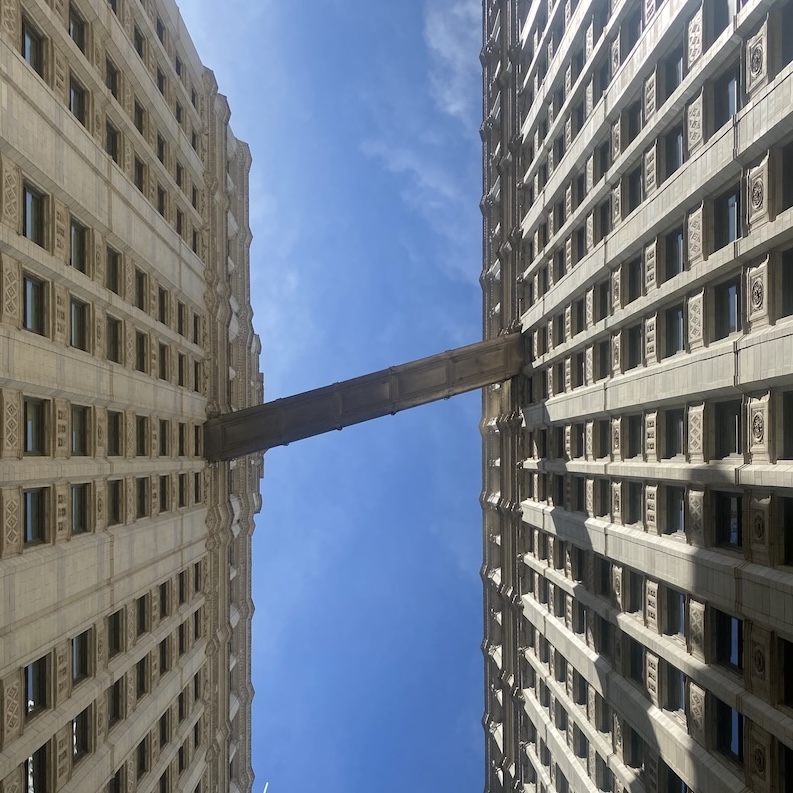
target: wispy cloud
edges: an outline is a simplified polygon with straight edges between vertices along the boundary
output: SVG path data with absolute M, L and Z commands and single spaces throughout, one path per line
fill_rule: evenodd
M 477 55 L 481 41 L 481 3 L 476 0 L 428 0 L 424 17 L 424 35 L 431 57 L 430 84 L 432 95 L 440 110 L 464 123 L 470 129 L 471 122 L 476 120 L 479 111 L 481 74 Z

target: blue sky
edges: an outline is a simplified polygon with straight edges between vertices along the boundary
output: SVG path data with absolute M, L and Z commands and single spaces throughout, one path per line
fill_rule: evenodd
M 269 0 L 182 0 L 182 12 L 203 60 L 214 69 L 222 92 L 229 96 L 234 132 L 252 146 L 254 165 L 251 179 L 252 281 L 256 328 L 262 339 L 266 399 L 273 399 L 477 340 L 481 335 L 479 273 L 481 268 L 480 173 L 480 5 L 478 0 L 304 0 L 300 3 Z M 269 782 L 269 793 L 483 790 L 481 552 L 479 394 L 475 393 L 268 452 L 265 459 L 264 503 L 254 539 L 253 742 L 257 793 Z

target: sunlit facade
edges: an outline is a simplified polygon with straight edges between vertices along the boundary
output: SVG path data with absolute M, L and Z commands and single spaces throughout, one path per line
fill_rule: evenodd
M 491 791 L 793 791 L 793 70 L 793 4 L 754 0 L 577 0 L 537 1 L 485 0 L 482 60 L 484 72 L 484 337 L 520 328 L 528 351 L 525 376 L 485 389 L 483 409 L 486 790 Z
M 260 500 L 261 455 L 209 466 L 204 459 L 202 426 L 208 417 L 262 401 L 258 338 L 252 333 L 249 282 L 248 177 L 251 153 L 229 130 L 229 108 L 210 71 L 203 66 L 171 0 L 4 0 L 0 5 L 0 580 L 0 792 L 202 792 L 251 791 L 250 685 L 250 539 Z

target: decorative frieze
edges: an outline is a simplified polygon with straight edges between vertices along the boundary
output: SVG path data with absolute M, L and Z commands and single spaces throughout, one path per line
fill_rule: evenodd
M 773 760 L 774 743 L 770 733 L 758 726 L 754 721 L 746 720 L 746 730 L 748 741 L 746 756 L 747 783 L 747 789 L 757 793 L 768 793 L 772 790 Z
M 595 224 L 594 212 L 590 212 L 586 218 L 586 243 L 587 251 L 591 251 L 594 246 L 594 222 Z
M 617 74 L 621 63 L 621 56 L 620 37 L 621 31 L 617 30 L 615 38 L 611 41 L 610 48 L 611 70 L 612 77 Z
M 588 477 L 585 482 L 586 513 L 588 517 L 594 517 L 594 491 L 595 483 L 594 478 Z
M 621 447 L 621 442 L 622 438 L 621 433 L 621 424 L 622 420 L 621 416 L 617 416 L 611 418 L 612 459 L 616 462 L 622 460 Z
M 54 437 L 55 439 L 53 456 L 57 459 L 64 459 L 70 457 L 70 437 L 71 411 L 70 404 L 67 400 L 59 399 L 53 399 L 54 417 Z
M 646 649 L 645 654 L 645 683 L 648 694 L 652 703 L 657 707 L 661 706 L 659 679 L 659 660 L 658 656 Z
M 652 534 L 657 534 L 659 525 L 658 518 L 658 507 L 657 492 L 658 486 L 654 484 L 650 485 L 645 486 L 645 510 L 646 530 Z
M 611 124 L 611 152 L 612 162 L 616 162 L 622 152 L 621 143 L 621 137 L 620 133 L 621 129 L 621 119 L 619 116 L 616 121 Z
M 58 790 L 65 785 L 69 778 L 72 770 L 73 748 L 74 739 L 71 721 L 57 731 L 55 738 L 55 789 Z
M 622 482 L 616 481 L 611 483 L 612 501 L 612 521 L 615 523 L 622 523 L 621 511 L 622 503 Z
M 69 485 L 64 483 L 59 483 L 54 485 L 55 513 L 55 541 L 59 542 L 67 540 L 70 536 L 69 513 L 70 515 L 69 505 Z
M 23 684 L 21 671 L 17 671 L 2 681 L 2 707 L 3 711 L 2 720 L 3 727 L 2 734 L 5 745 L 21 734 L 23 718 Z
M 644 110 L 644 116 L 645 122 L 649 121 L 656 109 L 657 103 L 657 69 L 654 69 L 647 77 L 644 82 L 643 90 Z
M 22 553 L 22 517 L 21 494 L 19 488 L 11 488 L 5 488 L 1 491 L 2 501 L 2 535 L 0 535 L 0 555 L 5 558 Z
M 54 663 L 55 671 L 55 705 L 56 707 L 65 701 L 71 694 L 71 684 L 70 643 L 67 641 L 56 646 L 54 653 L 55 657 Z
M 611 335 L 612 372 L 615 377 L 616 376 L 622 373 L 621 339 L 621 335 L 619 331 Z
M 6 254 L 0 254 L 0 287 L 2 291 L 2 302 L 0 302 L 0 316 L 3 322 L 19 329 L 21 321 L 21 301 L 20 297 L 21 287 L 21 276 L 18 262 Z
M 645 196 L 649 197 L 655 190 L 658 182 L 657 165 L 658 167 L 658 140 L 643 154 L 643 164 L 644 186 Z
M 585 349 L 585 385 L 591 385 L 594 381 L 594 347 L 590 345 Z
M 622 219 L 622 183 L 621 181 L 612 187 L 611 192 L 612 225 L 612 227 L 616 227 Z
M 56 343 L 64 345 L 68 344 L 69 334 L 69 295 L 67 287 L 55 282 L 52 286 L 52 291 L 54 294 L 54 316 L 53 339 Z
M 624 608 L 622 583 L 623 573 L 623 567 L 617 564 L 612 564 L 611 572 L 612 578 L 611 584 L 615 603 L 618 609 L 623 610 Z
M 687 247 L 687 259 L 690 267 L 694 266 L 705 258 L 704 224 L 703 223 L 704 205 L 702 203 L 688 214 L 686 227 Z

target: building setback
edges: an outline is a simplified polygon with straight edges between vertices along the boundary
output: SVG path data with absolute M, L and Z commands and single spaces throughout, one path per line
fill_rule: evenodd
M 793 3 L 740 0 L 484 0 L 483 265 L 485 339 L 520 328 L 527 344 L 527 375 L 484 389 L 483 412 L 486 791 L 501 791 L 793 791 L 793 66 Z
M 202 65 L 173 0 L 2 0 L 0 13 L 0 582 L 0 792 L 251 791 L 250 685 L 250 541 L 262 467 L 261 455 L 209 466 L 204 459 L 202 426 L 209 417 L 262 402 L 258 339 L 252 330 L 249 286 L 248 147 L 229 130 L 229 108 L 210 71 Z

